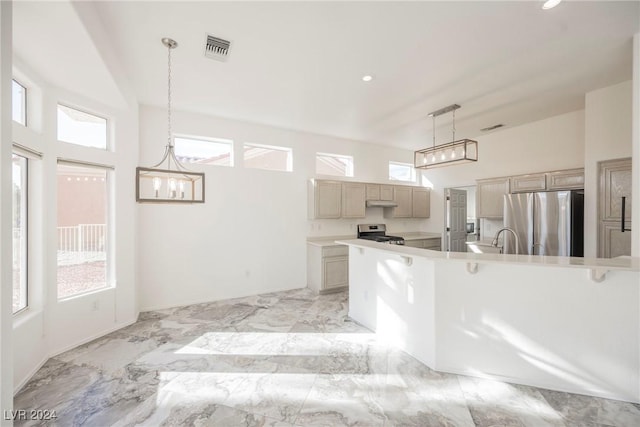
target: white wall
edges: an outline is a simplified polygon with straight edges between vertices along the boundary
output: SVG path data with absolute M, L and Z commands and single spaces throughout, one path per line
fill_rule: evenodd
M 582 167 L 584 163 L 584 111 L 580 110 L 539 121 L 477 137 L 479 157 L 477 162 L 461 165 L 426 170 L 422 172 L 423 184 L 431 183 L 433 187 L 431 203 L 431 220 L 427 225 L 428 231 L 441 232 L 444 222 L 443 188 L 475 185 L 475 179 L 488 178 Z
M 136 244 L 135 169 L 137 162 L 138 117 L 137 106 L 129 109 L 117 110 L 70 92 L 50 86 L 17 57 L 15 73 L 27 87 L 29 111 L 28 128 L 13 123 L 13 142 L 43 153 L 42 160 L 30 159 L 29 185 L 29 308 L 13 317 L 13 350 L 14 358 L 13 373 L 15 389 L 21 387 L 49 357 L 118 328 L 135 321 L 137 317 L 136 274 Z M 115 287 L 61 301 L 57 300 L 57 217 L 56 167 L 58 158 L 82 160 L 115 167 L 111 184 L 112 202 L 111 208 L 114 249 Z M 112 125 L 114 152 L 93 149 L 57 141 L 56 127 L 58 102 L 86 109 L 108 118 Z
M 11 160 L 9 142 L 11 138 L 11 76 L 12 60 L 11 56 L 12 40 L 12 2 L 0 2 L 0 201 L 0 347 L 0 409 L 10 411 L 13 407 L 12 391 L 13 385 L 12 338 L 11 330 L 12 316 L 12 236 L 11 219 L 12 215 Z M 11 425 L 11 422 L 3 417 L 0 421 L 1 425 Z
M 633 92 L 632 111 L 632 150 L 633 154 L 632 167 L 632 182 L 636 183 L 632 189 L 632 200 L 636 200 L 636 207 L 632 212 L 632 227 L 635 223 L 636 230 L 640 225 L 640 209 L 637 201 L 640 201 L 640 32 L 634 36 L 633 47 L 633 79 L 632 88 Z M 632 256 L 640 257 L 640 233 L 636 232 L 632 235 Z
M 388 160 L 412 163 L 413 152 L 346 140 L 184 112 L 174 112 L 172 128 L 175 134 L 224 138 L 234 141 L 235 167 L 198 165 L 191 168 L 206 173 L 206 203 L 186 206 L 139 204 L 140 309 L 144 310 L 302 287 L 306 286 L 306 237 L 311 236 L 355 235 L 355 224 L 367 222 L 386 222 L 390 231 L 417 231 L 425 228 L 428 220 L 391 221 L 384 219 L 380 208 L 368 208 L 366 219 L 309 221 L 307 217 L 307 181 L 315 176 L 315 152 L 353 155 L 355 164 L 353 181 L 388 182 Z M 152 165 L 159 161 L 166 143 L 166 109 L 141 106 L 140 117 L 140 165 Z M 293 172 L 281 172 L 243 168 L 242 146 L 244 142 L 293 147 Z
M 597 257 L 597 227 L 598 217 L 597 208 L 598 186 L 598 162 L 606 160 L 631 157 L 632 153 L 631 135 L 632 131 L 632 82 L 628 81 L 616 85 L 603 88 L 586 94 L 585 103 L 585 149 L 584 153 L 585 169 L 585 257 Z

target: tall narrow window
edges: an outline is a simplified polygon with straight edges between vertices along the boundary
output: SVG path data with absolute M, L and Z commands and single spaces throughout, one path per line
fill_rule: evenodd
M 287 147 L 282 147 L 256 144 L 244 143 L 244 166 L 248 168 L 254 168 L 281 171 L 292 171 L 292 149 Z
M 103 168 L 58 163 L 57 172 L 58 196 L 57 205 L 57 235 L 58 239 L 57 268 L 58 298 L 64 298 L 106 287 L 108 286 L 108 248 L 109 244 L 108 221 L 109 202 L 108 191 L 108 171 Z
M 224 166 L 233 166 L 233 143 L 231 140 L 208 138 L 181 137 L 177 136 L 174 138 L 175 152 L 176 156 L 182 163 L 193 163 Z
M 107 149 L 107 120 L 103 118 L 82 111 L 58 104 L 57 125 L 57 136 L 58 140 L 88 147 L 103 149 Z
M 13 250 L 13 314 L 26 308 L 28 304 L 28 284 L 27 269 L 28 265 L 27 246 L 27 229 L 28 225 L 27 206 L 28 193 L 27 178 L 28 159 L 13 153 L 12 160 L 12 206 L 13 212 L 12 216 L 13 238 L 12 242 Z
M 316 153 L 316 174 L 323 175 L 329 175 L 349 177 L 354 177 L 354 161 L 352 156 L 322 153 Z
M 416 177 L 414 165 L 410 164 L 389 161 L 389 179 L 394 180 L 412 182 L 416 182 Z
M 15 80 L 12 80 L 12 119 L 18 123 L 23 124 L 21 125 L 26 126 L 26 102 L 27 92 L 26 88 L 19 83 Z

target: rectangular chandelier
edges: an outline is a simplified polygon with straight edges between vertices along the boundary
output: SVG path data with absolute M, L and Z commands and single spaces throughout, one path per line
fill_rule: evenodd
M 420 150 L 414 152 L 414 168 L 425 169 L 464 163 L 474 162 L 478 160 L 478 144 L 476 140 L 465 139 L 455 140 L 455 111 L 461 107 L 457 104 L 456 103 L 427 114 L 433 119 L 432 132 L 433 130 L 433 146 Z M 452 112 L 452 137 L 451 142 L 436 145 L 436 124 L 435 117 Z
M 136 167 L 136 201 L 143 203 L 204 203 L 205 187 L 204 173 L 193 172 L 182 170 L 174 170 L 140 167 Z
M 464 163 L 474 162 L 478 160 L 478 156 L 477 141 L 468 139 L 462 139 L 460 140 L 451 142 L 416 151 L 414 155 L 414 167 L 417 168 L 425 169 Z
M 136 167 L 136 201 L 142 203 L 204 203 L 205 187 L 204 173 L 194 172 L 186 168 L 176 156 L 171 129 L 171 51 L 179 45 L 175 40 L 168 38 L 162 38 L 161 42 L 167 48 L 168 56 L 168 74 L 167 85 L 168 91 L 167 114 L 167 144 L 162 158 L 160 162 L 151 167 Z

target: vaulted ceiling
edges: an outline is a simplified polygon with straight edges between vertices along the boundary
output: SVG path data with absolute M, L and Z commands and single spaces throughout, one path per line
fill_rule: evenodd
M 631 78 L 632 36 L 640 30 L 640 1 L 611 2 L 566 1 L 548 11 L 541 10 L 541 1 L 499 2 L 255 2 L 112 1 L 78 5 L 61 2 L 16 2 L 14 44 L 17 56 L 56 85 L 76 90 L 115 105 L 128 96 L 116 92 L 130 90 L 141 104 L 166 106 L 167 52 L 159 39 L 170 36 L 180 44 L 173 54 L 173 104 L 177 109 L 413 149 L 431 142 L 431 121 L 426 114 L 455 102 L 463 106 L 456 114 L 457 137 L 475 137 L 484 128 L 498 123 L 513 126 L 584 108 L 584 93 Z M 206 33 L 231 40 L 231 52 L 226 63 L 204 57 Z M 450 133 L 450 115 L 437 118 L 438 136 Z M 101 24 L 108 39 L 95 37 L 96 22 Z M 87 23 L 87 8 L 92 8 L 99 20 Z M 123 69 L 122 76 L 113 77 L 113 69 Z M 362 82 L 363 75 L 373 75 L 372 82 Z

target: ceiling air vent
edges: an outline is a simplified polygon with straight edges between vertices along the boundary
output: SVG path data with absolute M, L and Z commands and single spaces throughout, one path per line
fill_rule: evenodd
M 494 130 L 500 128 L 504 126 L 504 124 L 498 124 L 491 126 L 482 129 L 480 130 L 484 132 Z
M 229 55 L 229 53 L 231 42 L 211 35 L 207 34 L 206 38 L 205 55 L 206 57 L 221 61 L 226 61 Z

